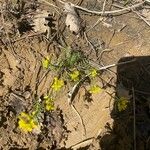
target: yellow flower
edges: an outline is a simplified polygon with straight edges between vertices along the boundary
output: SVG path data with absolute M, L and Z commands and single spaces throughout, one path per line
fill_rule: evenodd
M 97 75 L 98 74 L 96 69 L 92 69 L 90 72 L 90 74 L 92 77 L 96 77 Z
M 64 81 L 60 79 L 59 80 L 56 76 L 54 79 L 53 85 L 52 83 L 52 88 L 56 91 L 60 90 L 64 85 Z
M 89 93 L 93 94 L 97 94 L 97 93 L 101 92 L 102 89 L 97 85 L 95 85 L 91 87 L 90 86 Z
M 43 59 L 42 64 L 43 68 L 48 69 L 50 64 L 50 58 L 49 57 L 45 57 L 47 58 Z
M 47 111 L 51 111 L 54 110 L 55 106 L 54 108 L 54 100 L 48 96 L 46 96 L 44 97 L 45 103 L 45 108 Z
M 34 129 L 39 127 L 38 122 L 39 121 L 37 121 L 30 115 L 26 113 L 22 112 L 19 117 L 19 119 L 18 124 L 20 129 L 21 129 L 25 132 L 30 132 Z
M 35 116 L 37 113 L 37 111 L 33 111 L 32 114 L 32 116 Z
M 127 108 L 127 104 L 130 102 L 124 97 L 120 97 L 118 100 L 117 107 L 118 105 L 118 110 L 121 111 L 125 110 Z
M 74 81 L 78 81 L 79 80 L 79 76 L 80 74 L 78 70 L 73 71 L 70 75 L 69 75 L 72 81 L 73 80 Z

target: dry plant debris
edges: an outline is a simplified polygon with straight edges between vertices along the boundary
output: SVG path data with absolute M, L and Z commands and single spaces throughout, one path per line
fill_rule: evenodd
M 80 24 L 79 17 L 76 12 L 75 9 L 75 7 L 70 3 L 65 3 L 64 7 L 65 11 L 67 14 L 66 18 L 66 22 L 65 23 L 67 27 L 69 27 L 70 30 L 73 34 L 73 32 L 77 34 L 78 32 L 79 34 L 80 28 Z

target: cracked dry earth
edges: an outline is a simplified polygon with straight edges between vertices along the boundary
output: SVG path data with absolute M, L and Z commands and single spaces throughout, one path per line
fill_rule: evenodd
M 74 105 L 81 116 L 87 133 L 85 135 L 83 126 L 79 117 L 67 102 L 68 96 L 67 98 L 68 89 L 64 89 L 55 103 L 56 111 L 51 113 L 43 114 L 44 122 L 44 126 L 42 131 L 39 135 L 33 134 L 26 134 L 20 131 L 17 122 L 17 117 L 20 112 L 27 110 L 31 110 L 33 105 L 35 102 L 35 94 L 40 97 L 46 93 L 52 81 L 54 74 L 50 72 L 47 75 L 37 88 L 37 81 L 45 74 L 45 70 L 42 69 L 41 64 L 42 59 L 59 48 L 59 44 L 60 40 L 57 44 L 56 40 L 48 49 L 48 42 L 43 35 L 32 36 L 30 37 L 27 35 L 34 33 L 30 31 L 27 33 L 23 33 L 23 39 L 19 40 L 14 39 L 11 36 L 10 40 L 15 42 L 7 43 L 1 36 L 0 49 L 0 149 L 4 150 L 23 149 L 35 150 L 36 149 L 63 149 L 64 147 L 70 149 L 78 149 L 83 146 L 86 149 L 96 150 L 101 149 L 100 139 L 107 133 L 106 125 L 113 127 L 114 120 L 111 117 L 111 111 L 113 108 L 113 100 L 111 94 L 116 93 L 116 86 L 117 74 L 116 67 L 110 69 L 103 72 L 100 77 L 97 77 L 95 82 L 99 83 L 103 89 L 101 93 L 92 95 L 92 100 L 89 102 L 86 97 L 86 92 L 83 85 L 80 89 L 74 100 Z M 80 49 L 89 56 L 89 58 L 99 64 L 107 65 L 117 63 L 121 58 L 129 56 L 146 56 L 150 55 L 150 29 L 135 13 L 131 12 L 117 16 L 111 16 L 107 17 L 101 22 L 87 33 L 88 39 L 96 48 L 96 51 L 92 50 L 84 37 L 78 37 L 70 33 L 67 28 L 65 30 L 63 34 L 64 39 L 68 46 L 72 46 L 75 49 Z M 91 16 L 83 13 L 79 14 L 81 18 L 86 21 L 86 29 L 90 28 L 99 18 L 99 16 Z M 89 0 L 82 3 L 82 6 L 99 10 L 98 2 L 91 0 Z M 42 5 L 40 9 L 48 9 L 52 14 L 54 10 L 50 10 L 48 6 Z M 101 53 L 105 48 L 108 51 Z M 123 146 L 125 143 L 121 142 Z

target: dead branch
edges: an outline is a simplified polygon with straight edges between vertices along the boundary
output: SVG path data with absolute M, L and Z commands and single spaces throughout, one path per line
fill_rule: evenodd
M 133 127 L 134 131 L 133 132 L 134 136 L 133 134 L 134 140 L 134 150 L 136 150 L 136 114 L 135 110 L 136 112 L 135 99 L 135 94 L 134 87 L 132 87 L 133 101 L 133 118 L 134 116 Z
M 105 12 L 106 0 L 104 0 L 103 5 L 102 12 L 103 12 L 101 16 L 99 18 L 94 24 L 88 31 L 89 31 L 99 24 L 101 22 L 104 20 L 104 17 L 102 17 L 104 12 Z
M 121 9 L 117 10 L 107 11 L 103 12 L 105 11 L 93 11 L 83 7 L 76 5 L 71 3 L 71 5 L 75 7 L 75 8 L 86 12 L 89 13 L 97 15 L 112 15 L 125 12 L 127 11 L 131 11 L 133 9 L 143 6 L 143 4 L 146 2 L 144 1 L 139 3 L 138 3 L 134 5 Z M 60 3 L 64 4 L 67 3 L 61 0 L 58 0 Z
M 150 27 L 150 23 L 139 13 L 136 11 L 135 12 L 132 8 L 132 12 L 133 12 L 139 17 Z M 113 6 L 118 8 L 122 8 L 124 7 L 114 4 L 113 5 Z
M 45 0 L 38 0 L 42 2 L 43 2 L 48 5 L 54 7 L 58 9 L 60 9 L 60 8 L 53 4 Z
M 82 135 L 86 136 L 86 130 L 85 125 L 82 118 L 80 114 L 77 110 L 75 106 L 72 104 L 71 103 L 71 107 L 78 116 L 80 120 L 80 122 L 83 128 L 84 132 L 84 134 Z
M 90 46 L 92 50 L 96 51 L 96 50 L 92 43 L 88 40 L 87 33 L 84 32 L 84 35 L 85 39 Z

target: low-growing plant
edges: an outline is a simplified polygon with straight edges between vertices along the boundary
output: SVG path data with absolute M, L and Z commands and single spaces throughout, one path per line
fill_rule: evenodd
M 90 60 L 86 57 L 82 51 L 77 51 L 73 50 L 69 47 L 65 47 L 67 48 L 63 48 L 60 50 L 60 54 L 57 54 L 57 60 L 54 52 L 53 55 L 55 57 L 48 57 L 47 55 L 46 59 L 43 60 L 42 63 L 43 68 L 50 68 L 53 72 L 53 74 L 57 74 L 56 75 L 53 80 L 52 87 L 51 85 L 51 90 L 56 92 L 60 90 L 65 84 L 66 81 L 67 85 L 69 85 L 69 84 L 73 86 L 73 84 L 75 84 L 81 79 L 89 75 L 90 80 L 92 80 L 99 75 L 99 73 L 96 69 L 91 66 L 89 62 Z M 95 94 L 101 91 L 101 89 L 98 85 L 94 85 L 89 90 L 91 94 Z M 50 58 L 52 59 L 49 59 Z
M 19 118 L 18 124 L 19 128 L 25 132 L 32 132 L 33 130 L 38 128 L 39 130 L 40 126 L 39 123 L 36 117 L 35 118 L 35 114 L 30 114 L 23 112 L 19 115 L 18 120 Z
M 98 85 L 94 85 L 90 87 L 89 92 L 89 93 L 94 94 L 96 94 L 102 91 L 102 87 L 101 89 Z
M 54 99 L 52 97 L 48 96 L 44 96 L 45 105 L 45 109 L 48 111 L 53 111 L 55 109 L 54 104 Z
M 48 69 L 50 66 L 51 60 L 50 62 L 50 57 L 47 56 L 47 57 L 42 60 L 42 66 L 44 69 Z
M 55 77 L 53 83 L 51 87 L 54 91 L 59 91 L 64 85 L 64 81 L 61 79 L 57 79 L 59 78 Z
M 117 102 L 117 107 L 119 112 L 126 110 L 126 109 L 128 105 L 129 101 L 127 98 L 123 97 L 118 97 L 120 98 L 116 98 Z
M 23 112 L 20 114 L 18 124 L 20 129 L 24 130 L 22 131 L 32 132 L 35 128 L 39 128 L 39 121 L 38 117 L 40 116 L 41 112 L 49 111 L 53 111 L 55 110 L 54 101 L 61 92 L 61 90 L 64 86 L 73 87 L 71 88 L 78 87 L 84 83 L 86 78 L 88 77 L 90 81 L 89 83 L 91 84 L 89 90 L 87 90 L 91 95 L 96 94 L 102 91 L 102 90 L 99 85 L 91 83 L 99 74 L 99 73 L 96 69 L 91 66 L 87 57 L 81 51 L 77 51 L 73 50 L 69 47 L 61 49 L 60 54 L 56 56 L 55 55 L 54 53 L 49 56 L 46 56 L 42 61 L 42 66 L 44 70 L 52 71 L 54 75 L 54 77 L 48 93 L 50 94 L 43 96 L 42 100 L 37 102 L 34 106 L 32 113 L 28 114 Z
M 93 67 L 90 71 L 90 76 L 94 78 L 95 77 L 99 74 L 98 73 L 96 69 L 94 68 Z
M 69 74 L 71 80 L 74 81 L 78 81 L 80 76 L 80 72 L 77 70 L 74 71 Z

